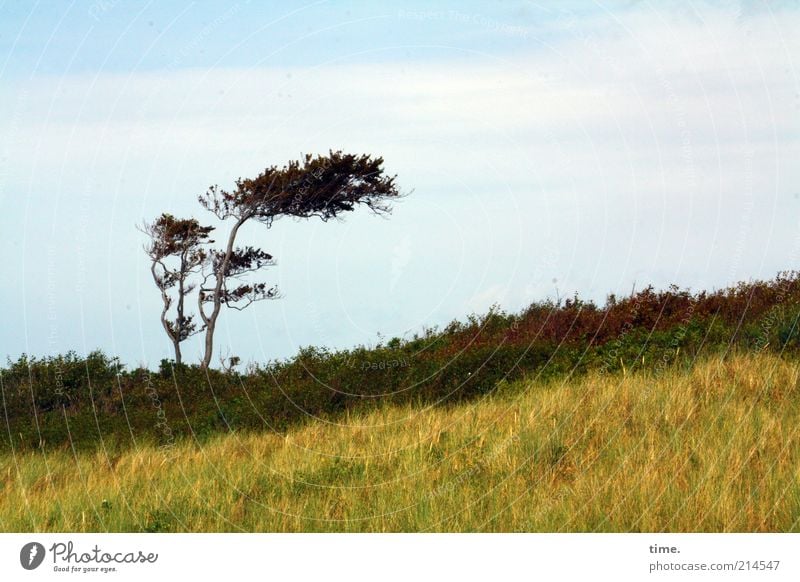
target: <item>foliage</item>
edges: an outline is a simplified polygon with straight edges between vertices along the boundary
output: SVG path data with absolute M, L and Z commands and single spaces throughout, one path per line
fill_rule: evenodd
M 345 212 L 353 211 L 357 205 L 363 204 L 375 212 L 383 214 L 390 211 L 389 200 L 399 197 L 394 176 L 386 176 L 382 170 L 383 158 L 366 155 L 344 154 L 340 151 L 332 151 L 327 155 L 307 155 L 300 161 L 294 160 L 282 167 L 270 166 L 253 179 L 237 179 L 234 189 L 227 191 L 213 185 L 199 200 L 202 206 L 222 220 L 233 218 L 240 220 L 253 219 L 269 226 L 280 217 L 308 218 L 317 217 L 325 221 L 335 218 Z

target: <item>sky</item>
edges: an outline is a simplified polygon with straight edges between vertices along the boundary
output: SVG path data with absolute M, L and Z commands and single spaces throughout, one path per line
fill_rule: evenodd
M 248 223 L 240 242 L 260 246 L 278 260 L 262 279 L 281 288 L 283 298 L 221 315 L 217 332 L 218 353 L 257 362 L 289 357 L 306 345 L 344 348 L 412 334 L 497 305 L 514 312 L 535 301 L 577 294 L 597 301 L 647 285 L 715 289 L 743 280 L 767 278 L 800 265 L 800 90 L 798 77 L 800 6 L 793 2 L 436 2 L 241 2 L 0 2 L 0 243 L 4 265 L 0 290 L 0 358 L 100 349 L 132 365 L 156 366 L 172 349 L 159 323 L 160 302 L 136 225 L 165 211 L 221 227 L 195 201 L 210 185 L 231 186 L 236 178 L 254 176 L 267 166 L 334 149 L 380 156 L 406 196 L 386 219 L 358 210 L 339 222 L 279 220 L 270 228 Z M 184 359 L 196 362 L 202 354 L 198 337 L 184 344 Z

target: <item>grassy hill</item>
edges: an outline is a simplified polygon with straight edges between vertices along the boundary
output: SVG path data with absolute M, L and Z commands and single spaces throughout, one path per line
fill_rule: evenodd
M 101 445 L 114 448 L 138 447 L 146 441 L 166 446 L 180 439 L 208 440 L 231 431 L 282 432 L 317 422 L 334 422 L 348 414 L 363 414 L 382 406 L 453 406 L 479 399 L 519 380 L 560 380 L 595 373 L 612 375 L 640 370 L 657 373 L 676 366 L 690 368 L 696 359 L 724 355 L 733 349 L 745 352 L 768 352 L 794 359 L 800 354 L 800 274 L 784 272 L 771 281 L 756 281 L 713 292 L 692 293 L 673 287 L 660 292 L 649 287 L 622 299 L 611 296 L 602 307 L 575 297 L 559 303 L 535 303 L 516 315 L 496 310 L 406 339 L 394 338 L 375 346 L 336 351 L 320 347 L 303 348 L 295 357 L 228 373 L 163 362 L 157 371 L 140 367 L 131 369 L 101 352 L 40 358 L 24 356 L 0 369 L 0 385 L 4 421 L 0 449 L 18 451 L 94 450 Z
M 187 437 L 160 447 L 157 439 L 131 447 L 101 440 L 93 450 L 49 448 L 0 452 L 0 528 L 4 531 L 734 531 L 800 531 L 800 364 L 769 353 L 745 353 L 711 356 L 690 367 L 675 364 L 613 374 L 597 369 L 580 375 L 509 381 L 491 392 L 452 406 L 379 403 L 368 409 L 341 413 L 333 422 L 322 420 L 292 426 L 280 432 L 250 431 L 207 437 L 201 445 Z

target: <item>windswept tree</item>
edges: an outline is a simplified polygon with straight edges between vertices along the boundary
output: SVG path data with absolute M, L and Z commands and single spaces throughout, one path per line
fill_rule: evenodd
M 186 313 L 185 299 L 196 287 L 190 280 L 191 275 L 198 272 L 209 259 L 209 255 L 204 246 L 213 242 L 209 237 L 214 228 L 209 226 L 201 226 L 196 219 L 179 219 L 169 214 L 163 214 L 151 223 L 144 223 L 140 229 L 150 238 L 143 248 L 151 261 L 151 271 L 153 279 L 161 294 L 162 301 L 161 324 L 174 347 L 175 363 L 182 364 L 182 357 L 180 344 L 193 335 L 201 332 L 203 328 L 198 328 L 193 316 Z M 170 318 L 170 308 L 175 305 L 175 316 Z
M 199 310 L 205 330 L 205 348 L 202 366 L 207 369 L 212 360 L 214 335 L 217 321 L 223 305 L 230 308 L 243 309 L 254 302 L 277 297 L 277 289 L 264 283 L 248 283 L 241 278 L 274 263 L 271 255 L 254 247 L 236 247 L 236 238 L 242 226 L 249 221 L 259 223 L 268 228 L 280 217 L 310 218 L 316 217 L 326 222 L 362 205 L 379 214 L 389 213 L 391 209 L 389 202 L 400 196 L 395 184 L 395 177 L 384 175 L 382 158 L 331 151 L 328 155 L 306 156 L 301 161 L 291 161 L 283 167 L 270 166 L 253 179 L 238 179 L 230 192 L 213 185 L 199 200 L 200 204 L 221 220 L 232 222 L 225 249 L 212 252 L 203 275 L 198 296 Z

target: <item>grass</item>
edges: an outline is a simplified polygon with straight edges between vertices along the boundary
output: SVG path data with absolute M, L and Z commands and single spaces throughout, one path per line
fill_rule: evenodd
M 338 423 L 319 421 L 279 434 L 244 432 L 215 437 L 201 445 L 183 440 L 167 450 L 145 445 L 135 449 L 76 451 L 65 449 L 0 453 L 0 531 L 280 531 L 491 531 L 714 532 L 800 531 L 800 363 L 773 355 L 750 353 L 706 360 L 687 370 L 672 368 L 659 374 L 645 371 L 624 375 L 593 372 L 579 378 L 507 384 L 479 400 L 448 407 L 388 406 L 342 417 Z

